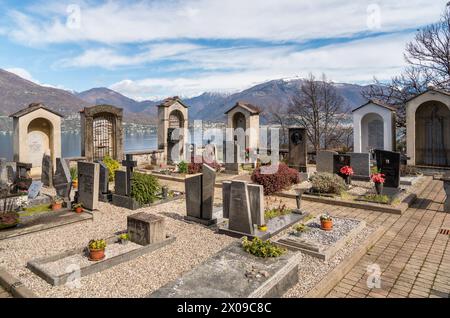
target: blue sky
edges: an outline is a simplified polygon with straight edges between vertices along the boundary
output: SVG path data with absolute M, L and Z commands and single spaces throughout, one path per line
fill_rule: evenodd
M 311 72 L 317 75 L 324 73 L 335 82 L 368 83 L 375 76 L 383 81 L 398 73 L 404 65 L 403 55 L 405 44 L 414 37 L 415 29 L 437 21 L 445 8 L 446 0 L 349 1 L 341 0 L 223 0 L 85 1 L 16 1 L 0 0 L 0 67 L 40 84 L 79 91 L 95 87 L 109 87 L 135 99 L 155 99 L 172 95 L 193 96 L 205 91 L 218 92 L 233 92 L 271 79 L 305 77 Z

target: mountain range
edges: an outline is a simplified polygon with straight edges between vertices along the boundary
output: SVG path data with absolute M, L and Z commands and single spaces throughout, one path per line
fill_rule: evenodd
M 126 120 L 140 122 L 155 122 L 159 101 L 136 101 L 108 88 L 95 88 L 82 92 L 77 93 L 36 84 L 4 70 L 0 69 L 0 115 L 8 115 L 17 111 L 32 103 L 41 102 L 48 107 L 65 115 L 74 114 L 86 106 L 101 104 L 110 104 L 124 109 Z M 288 80 L 281 79 L 269 81 L 232 94 L 211 93 L 207 92 L 193 98 L 183 98 L 183 102 L 189 106 L 189 116 L 191 120 L 197 119 L 215 121 L 224 121 L 224 113 L 238 101 L 244 101 L 259 106 L 262 110 L 275 109 L 286 109 L 290 100 L 302 83 L 302 79 Z M 365 86 L 350 84 L 335 84 L 336 88 L 344 99 L 348 111 L 366 102 L 361 93 Z

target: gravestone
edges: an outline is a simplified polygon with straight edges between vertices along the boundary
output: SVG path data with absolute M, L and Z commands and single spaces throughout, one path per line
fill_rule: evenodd
M 52 187 L 53 185 L 53 164 L 52 159 L 50 155 L 46 153 L 43 157 L 42 162 L 42 169 L 41 180 L 44 186 L 48 187 Z
M 129 236 L 131 241 L 137 244 L 144 246 L 160 242 L 166 239 L 165 230 L 165 222 L 163 217 L 150 214 L 142 212 L 127 216 L 127 228 Z
M 130 194 L 130 189 L 128 188 L 127 175 L 126 171 L 119 170 L 115 170 L 115 194 L 118 195 L 125 196 L 129 196 Z
M 5 158 L 0 158 L 0 188 L 6 186 L 8 183 L 8 175 L 7 166 L 7 162 Z
M 222 184 L 222 189 L 223 209 L 223 217 L 227 219 L 229 218 L 230 205 L 231 187 L 231 181 L 223 181 Z
M 122 163 L 123 166 L 126 167 L 126 186 L 129 192 L 130 190 L 131 192 L 131 181 L 134 168 L 137 166 L 137 161 L 133 161 L 133 155 L 131 154 L 126 154 L 126 160 L 123 160 Z
M 70 202 L 70 196 L 72 185 L 72 181 L 70 175 L 70 171 L 66 161 L 60 158 L 56 158 L 56 169 L 55 173 L 53 177 L 53 185 L 56 190 L 57 195 L 62 198 L 63 198 L 66 203 Z
M 242 233 L 247 233 L 252 235 L 254 232 L 254 228 L 253 223 L 251 217 L 250 204 L 249 191 L 248 193 L 247 183 L 244 181 L 231 181 L 230 194 L 229 219 L 229 230 L 230 230 Z
M 317 154 L 316 158 L 316 162 L 317 172 L 322 173 L 322 172 L 327 173 L 334 173 L 334 155 L 336 155 L 339 153 L 332 151 L 319 151 Z
M 103 202 L 110 202 L 111 200 L 111 194 L 109 190 L 109 171 L 107 167 L 103 162 L 104 161 L 98 161 L 99 167 L 99 200 Z
M 239 174 L 239 155 L 240 157 L 239 149 L 238 145 L 233 141 L 229 142 L 224 142 L 224 152 L 225 172 L 227 174 Z M 233 149 L 233 154 L 229 153 L 227 149 L 231 149 L 229 148 Z
M 288 163 L 289 167 L 293 168 L 301 172 L 307 172 L 307 157 L 306 130 L 303 128 L 289 128 L 289 146 Z
M 266 224 L 264 214 L 265 210 L 264 203 L 264 190 L 263 186 L 254 184 L 248 184 L 247 186 L 249 197 L 249 201 L 251 216 L 252 223 L 258 226 L 262 226 Z
M 30 174 L 32 166 L 32 164 L 20 162 L 16 162 L 16 180 L 17 188 L 23 190 L 28 190 L 28 189 L 32 182 L 32 179 Z
M 401 157 L 400 153 L 382 150 L 375 150 L 375 155 L 378 169 L 381 173 L 385 175 L 385 180 L 384 187 L 389 188 L 398 188 L 400 184 L 400 161 Z
M 40 181 L 33 181 L 30 186 L 28 190 L 28 199 L 34 200 L 35 199 L 38 197 L 43 186 L 43 183 Z
M 82 204 L 83 207 L 89 210 L 98 210 L 99 189 L 100 167 L 98 163 L 84 162 L 77 162 L 78 170 L 78 192 L 77 203 Z
M 206 163 L 210 163 L 217 162 L 218 158 L 217 157 L 217 149 L 215 145 L 210 143 L 208 143 L 205 147 L 204 151 L 203 152 L 203 158 Z
M 216 175 L 216 171 L 207 164 L 203 164 L 202 170 L 202 174 L 198 174 L 186 177 L 185 181 L 186 201 L 186 207 L 187 215 L 185 219 L 207 225 L 216 224 L 218 219 L 213 217 L 214 204 L 214 195 Z
M 351 167 L 353 168 L 354 174 L 353 178 L 356 180 L 370 180 L 370 154 L 368 153 L 348 153 L 351 159 Z
M 7 170 L 7 178 L 8 182 L 12 184 L 15 183 L 16 179 L 16 173 L 15 169 L 12 164 L 8 164 L 6 168 Z
M 333 156 L 333 173 L 336 174 L 341 175 L 340 173 L 340 169 L 345 166 L 351 166 L 351 157 L 348 155 L 338 154 Z

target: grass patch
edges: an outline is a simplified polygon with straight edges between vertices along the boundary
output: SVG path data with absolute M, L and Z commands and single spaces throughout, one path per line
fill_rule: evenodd
M 248 240 L 247 237 L 244 237 L 241 244 L 244 251 L 257 257 L 266 258 L 275 258 L 283 255 L 287 250 L 276 245 L 269 241 L 263 241 L 259 238 L 255 238 L 251 241 Z
M 388 204 L 390 203 L 390 199 L 389 196 L 385 195 L 371 194 L 367 194 L 369 195 L 364 195 L 363 198 L 364 200 L 377 203 Z
M 342 191 L 340 198 L 341 196 L 341 199 L 346 201 L 350 201 L 354 200 L 354 196 L 345 191 L 343 193 Z
M 43 205 L 38 205 L 24 209 L 24 213 L 21 213 L 21 217 L 31 216 L 37 214 L 41 213 L 50 212 L 51 210 L 51 209 L 50 205 L 46 204 L 41 204 Z
M 272 209 L 266 210 L 264 214 L 266 222 L 277 217 L 290 214 L 292 213 L 292 211 L 291 209 L 287 209 L 276 208 Z

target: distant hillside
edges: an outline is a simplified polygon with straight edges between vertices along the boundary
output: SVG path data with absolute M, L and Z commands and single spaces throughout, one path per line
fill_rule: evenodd
M 50 108 L 65 115 L 71 114 L 77 112 L 89 104 L 75 96 L 70 92 L 64 90 L 41 86 L 20 77 L 12 73 L 0 69 L 0 115 L 9 115 L 19 110 L 28 106 L 29 104 L 39 102 L 44 104 Z

